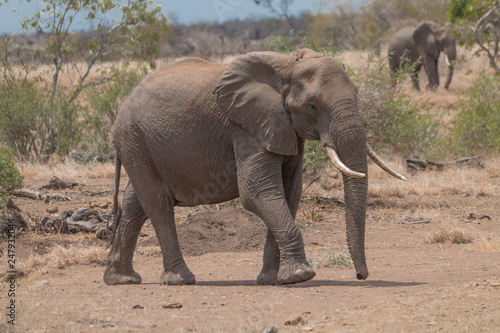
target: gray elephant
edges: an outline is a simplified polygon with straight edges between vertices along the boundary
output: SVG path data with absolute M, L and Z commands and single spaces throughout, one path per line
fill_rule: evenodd
M 113 126 L 113 141 L 117 151 L 114 209 L 116 225 L 103 280 L 108 284 L 141 283 L 141 277 L 132 268 L 132 258 L 141 227 L 149 216 L 158 238 L 163 256 L 164 271 L 160 278 L 160 284 L 195 284 L 195 278 L 184 261 L 178 241 L 174 219 L 174 206 L 191 206 L 220 203 L 240 196 L 243 207 L 259 216 L 268 227 L 262 270 L 257 279 L 257 284 L 278 284 L 295 283 L 312 279 L 316 274 L 306 260 L 302 235 L 295 221 L 302 190 L 302 163 L 305 140 L 321 140 L 333 162 L 344 174 L 348 247 L 353 259 L 358 279 L 366 279 L 368 275 L 364 250 L 365 213 L 367 190 L 367 153 L 377 160 L 367 144 L 357 107 L 357 89 L 348 77 L 340 61 L 303 49 L 293 56 L 270 52 L 255 52 L 240 56 L 228 65 L 211 63 L 197 58 L 182 60 L 150 73 L 135 86 L 124 103 Z M 126 168 L 130 180 L 125 191 L 120 217 L 117 201 L 121 164 Z M 399 176 L 383 164 L 385 170 Z
M 388 49 L 390 70 L 395 72 L 400 68 L 406 65 L 413 65 L 411 74 L 414 88 L 420 92 L 419 81 L 419 72 L 423 64 L 428 77 L 428 83 L 427 88 L 434 91 L 439 85 L 438 60 L 440 53 L 443 52 L 446 56 L 448 67 L 447 79 L 444 88 L 448 89 L 452 79 L 454 68 L 454 63 L 457 58 L 456 41 L 450 34 L 449 30 L 443 26 L 431 21 L 421 23 L 415 28 L 405 28 L 397 32 L 391 40 Z

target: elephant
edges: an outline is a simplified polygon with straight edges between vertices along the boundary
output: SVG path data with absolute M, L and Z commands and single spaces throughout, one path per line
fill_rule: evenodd
M 441 52 L 445 53 L 448 66 L 448 71 L 444 89 L 448 89 L 451 82 L 454 70 L 454 63 L 457 59 L 456 40 L 450 35 L 450 31 L 445 27 L 434 22 L 430 21 L 420 23 L 416 28 L 405 28 L 397 32 L 390 41 L 388 49 L 389 57 L 389 64 L 391 71 L 395 73 L 398 69 L 406 65 L 413 66 L 411 75 L 414 88 L 420 92 L 419 79 L 419 72 L 423 64 L 428 77 L 428 84 L 426 88 L 433 91 L 439 86 L 438 59 Z
M 112 129 L 113 143 L 117 152 L 113 207 L 114 229 L 103 279 L 107 285 L 141 283 L 141 277 L 133 268 L 132 259 L 140 230 L 146 219 L 150 219 L 158 238 L 163 257 L 163 271 L 160 277 L 160 284 L 175 285 L 194 284 L 196 280 L 183 258 L 177 236 L 173 206 L 192 206 L 219 203 L 239 197 L 244 208 L 260 217 L 267 227 L 262 269 L 256 280 L 258 285 L 295 284 L 315 277 L 314 269 L 307 263 L 302 234 L 295 221 L 302 190 L 302 163 L 305 140 L 321 140 L 335 166 L 341 170 L 345 187 L 346 217 L 348 247 L 354 262 L 357 278 L 363 280 L 368 277 L 364 248 L 365 217 L 367 188 L 367 155 L 378 162 L 389 173 L 402 178 L 375 155 L 368 145 L 357 107 L 357 89 L 346 73 L 342 63 L 331 57 L 324 57 L 312 50 L 302 49 L 292 56 L 268 51 L 254 52 L 239 56 L 229 64 L 216 64 L 197 58 L 188 58 L 168 65 L 146 75 L 131 91 L 120 109 Z M 118 203 L 118 191 L 122 164 L 129 177 L 120 209 Z

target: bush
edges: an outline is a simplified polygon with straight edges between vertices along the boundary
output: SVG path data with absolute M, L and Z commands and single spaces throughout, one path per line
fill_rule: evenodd
M 358 107 L 362 117 L 368 141 L 373 146 L 380 150 L 385 150 L 419 158 L 431 155 L 435 152 L 439 123 L 425 109 L 425 105 L 415 101 L 401 89 L 410 70 L 409 66 L 393 76 L 387 67 L 387 58 L 382 59 L 371 62 L 365 73 L 355 73 L 351 76 L 359 88 L 358 101 Z
M 45 161 L 56 151 L 60 154 L 66 154 L 78 134 L 76 120 L 78 116 L 75 105 L 67 103 L 64 97 L 58 92 L 51 101 L 46 94 L 51 91 L 40 78 L 17 77 L 13 74 L 5 77 L 0 82 L 0 139 L 8 145 L 20 160 Z
M 500 76 L 496 76 L 482 75 L 474 84 L 471 89 L 463 94 L 468 97 L 460 104 L 460 112 L 453 120 L 449 134 L 444 141 L 444 150 L 455 155 L 466 156 L 481 154 L 496 153 L 500 152 L 500 93 Z
M 267 38 L 266 39 L 266 48 L 267 50 L 286 54 L 293 52 L 296 50 L 295 42 L 293 38 L 291 36 L 281 35 L 277 35 L 275 36 L 271 36 Z
M 23 176 L 19 172 L 16 166 L 13 156 L 12 152 L 7 146 L 2 146 L 0 149 L 0 210 L 4 210 L 7 199 L 11 191 L 21 188 L 23 185 Z
M 91 107 L 83 114 L 85 129 L 80 147 L 84 151 L 91 153 L 109 153 L 113 148 L 111 142 L 111 128 L 117 115 L 119 109 L 134 86 L 147 72 L 146 66 L 141 66 L 137 69 L 129 69 L 129 65 L 125 63 L 121 68 L 113 68 L 113 74 L 114 80 L 107 84 L 89 88 L 86 94 Z

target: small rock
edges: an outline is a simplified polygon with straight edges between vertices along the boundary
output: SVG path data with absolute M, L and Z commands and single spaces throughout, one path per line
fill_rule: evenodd
M 306 332 L 310 332 L 313 331 L 313 327 L 307 326 L 308 327 L 304 327 L 302 330 Z
M 267 326 L 263 332 L 264 333 L 278 333 L 278 329 L 275 327 L 271 325 Z
M 54 205 L 49 206 L 46 210 L 47 212 L 48 213 L 53 214 L 58 212 L 58 207 Z
M 161 306 L 164 308 L 173 309 L 179 309 L 183 307 L 183 305 L 179 303 L 167 303 Z
M 32 287 L 33 288 L 42 287 L 40 286 L 48 285 L 50 282 L 47 280 L 44 280 L 40 281 L 34 284 Z
M 300 316 L 293 315 L 289 317 L 288 318 L 284 324 L 288 326 L 296 326 L 300 324 L 305 324 L 305 323 L 304 319 Z
M 134 309 L 142 309 L 145 307 L 143 305 L 137 304 L 138 305 L 134 305 L 133 308 Z

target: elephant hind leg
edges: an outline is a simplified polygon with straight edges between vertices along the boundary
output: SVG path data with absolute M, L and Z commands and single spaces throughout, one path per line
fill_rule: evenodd
M 196 280 L 194 275 L 189 269 L 184 261 L 178 241 L 174 217 L 174 211 L 172 210 L 163 212 L 163 214 L 151 217 L 154 228 L 159 240 L 163 256 L 163 260 L 164 270 L 160 278 L 160 284 L 165 285 L 184 285 L 195 284 Z
M 147 217 L 137 197 L 133 186 L 129 183 L 126 188 L 123 200 L 123 212 L 117 229 L 115 238 L 111 246 L 107 261 L 107 265 L 104 274 L 104 282 L 109 285 L 122 284 L 134 284 L 141 283 L 142 280 L 140 275 L 134 271 L 132 261 L 135 248 L 140 231 Z

